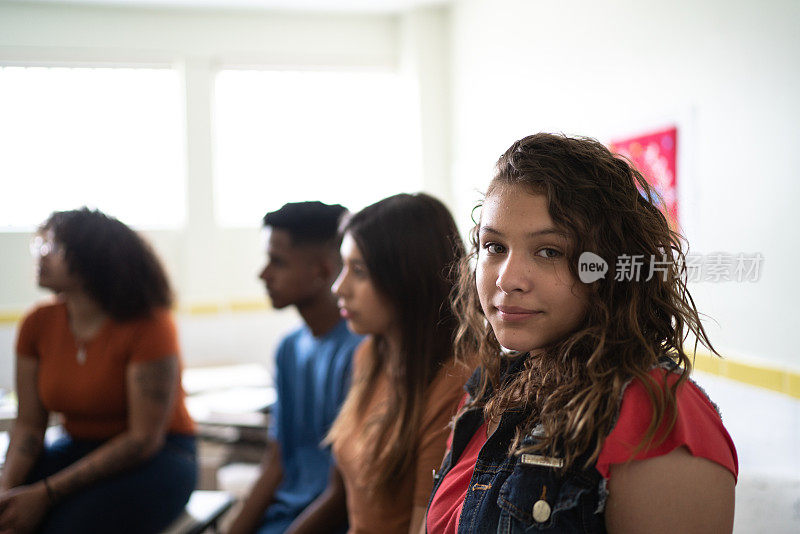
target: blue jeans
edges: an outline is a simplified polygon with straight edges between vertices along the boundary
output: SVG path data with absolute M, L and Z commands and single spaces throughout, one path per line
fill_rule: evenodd
M 159 532 L 180 515 L 195 487 L 197 479 L 196 445 L 194 436 L 168 435 L 164 447 L 153 457 L 142 464 L 104 479 L 72 495 L 67 496 L 49 511 L 43 522 L 39 532 L 48 534 L 89 533 L 121 533 L 142 534 Z M 75 440 L 65 434 L 46 447 L 29 476 L 28 483 L 36 482 L 61 470 L 74 463 L 102 445 L 102 441 Z

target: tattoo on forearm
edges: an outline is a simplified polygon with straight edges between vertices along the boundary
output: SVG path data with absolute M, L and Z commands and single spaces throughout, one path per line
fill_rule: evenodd
M 67 469 L 70 473 L 62 478 L 54 489 L 57 493 L 68 494 L 73 493 L 105 477 L 135 465 L 146 457 L 148 444 L 130 434 L 114 438 L 78 463 Z M 140 395 L 152 402 L 165 405 L 172 401 L 178 383 L 179 369 L 177 358 L 171 357 L 136 365 L 133 369 L 132 379 Z
M 149 399 L 161 403 L 165 403 L 170 401 L 175 386 L 178 369 L 178 361 L 174 358 L 165 358 L 156 361 L 141 365 L 136 374 L 135 380 L 143 395 Z

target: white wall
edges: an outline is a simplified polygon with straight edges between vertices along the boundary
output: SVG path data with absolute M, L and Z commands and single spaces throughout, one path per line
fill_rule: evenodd
M 184 74 L 185 82 L 188 221 L 181 231 L 146 231 L 170 272 L 181 305 L 264 300 L 264 291 L 256 276 L 264 258 L 259 229 L 221 229 L 213 219 L 212 89 L 214 72 L 224 66 L 397 69 L 412 76 L 422 108 L 435 110 L 419 118 L 422 135 L 423 179 L 425 189 L 440 195 L 448 193 L 450 163 L 439 156 L 448 146 L 447 138 L 440 135 L 450 124 L 446 109 L 447 63 L 446 12 L 439 8 L 423 8 L 401 15 L 377 14 L 298 14 L 237 11 L 232 12 L 62 6 L 42 4 L 0 4 L 0 64 L 52 64 L 60 62 L 72 65 L 120 64 L 177 66 Z M 298 320 L 294 313 L 264 313 L 211 316 L 180 316 L 181 336 L 186 360 L 189 365 L 243 361 L 266 361 L 278 336 Z M 29 233 L 0 233 L 0 312 L 19 312 L 46 295 L 35 288 L 33 263 L 28 252 Z M 0 324 L 0 388 L 10 387 L 14 324 Z M 14 194 L 12 177 L 0 177 L 4 194 Z
M 446 7 L 411 10 L 400 17 L 400 66 L 409 78 L 416 80 L 418 85 L 419 117 L 422 140 L 422 166 L 427 190 L 441 199 L 453 210 L 452 199 L 450 133 L 451 121 L 450 22 L 450 11 Z
M 536 131 L 559 131 L 596 136 L 602 140 L 671 122 L 680 126 L 679 169 L 681 224 L 695 252 L 760 252 L 766 257 L 759 283 L 695 284 L 699 307 L 717 321 L 706 321 L 718 348 L 728 356 L 798 367 L 789 338 L 794 326 L 794 305 L 800 295 L 792 275 L 800 257 L 793 236 L 800 217 L 790 204 L 798 194 L 800 123 L 800 41 L 793 31 L 800 19 L 800 4 L 793 1 L 750 2 L 573 2 L 548 3 L 519 0 L 460 0 L 448 8 L 428 8 L 397 15 L 335 15 L 96 8 L 47 5 L 0 4 L 0 62 L 116 62 L 178 65 L 186 74 L 188 225 L 183 231 L 147 232 L 169 268 L 182 304 L 260 300 L 264 293 L 254 276 L 262 260 L 258 230 L 219 229 L 212 218 L 211 75 L 221 65 L 327 66 L 396 67 L 417 80 L 425 187 L 448 202 L 463 228 L 497 157 L 513 140 Z M 36 292 L 27 246 L 29 234 L 0 234 L 0 312 L 23 310 L 43 294 Z M 227 338 L 198 342 L 211 327 L 205 317 L 187 319 L 187 333 L 196 323 L 206 325 L 184 339 L 189 363 L 217 362 Z M 0 388 L 8 385 L 13 325 L 0 326 Z M 295 319 L 265 312 L 263 333 L 271 340 Z M 262 358 L 261 341 L 240 341 L 247 347 L 229 352 L 245 362 Z
M 523 0 L 464 0 L 454 4 L 452 26 L 454 193 L 462 222 L 488 180 L 495 160 L 514 140 L 539 130 L 588 135 L 602 140 L 675 121 L 680 126 L 679 206 L 683 230 L 695 252 L 762 252 L 764 259 L 762 276 L 758 283 L 697 283 L 693 289 L 699 309 L 713 318 L 705 323 L 723 355 L 800 368 L 793 335 L 797 327 L 798 280 L 800 211 L 793 205 L 800 196 L 800 33 L 800 3 L 793 1 L 687 1 L 546 2 Z
M 188 222 L 184 230 L 177 232 L 148 232 L 170 269 L 182 301 L 188 303 L 260 297 L 262 293 L 255 277 L 262 256 L 258 230 L 234 230 L 217 228 L 213 216 L 211 109 L 213 74 L 221 66 L 250 65 L 342 67 L 346 66 L 394 68 L 398 63 L 397 20 L 387 16 L 304 15 L 176 11 L 48 6 L 1 5 L 0 10 L 0 62 L 96 62 L 176 65 L 185 75 Z M 28 235 L 0 234 L 0 250 L 7 251 L 14 265 L 3 265 L 0 305 L 8 310 L 27 306 L 35 296 L 29 258 L 22 255 Z

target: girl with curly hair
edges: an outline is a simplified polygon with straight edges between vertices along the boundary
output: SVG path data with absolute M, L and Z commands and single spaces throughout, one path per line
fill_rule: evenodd
M 731 532 L 738 458 L 714 404 L 689 378 L 693 361 L 684 346 L 688 334 L 714 352 L 686 285 L 683 239 L 671 229 L 650 186 L 630 164 L 594 140 L 538 133 L 515 142 L 501 157 L 482 204 L 481 216 L 472 233 L 472 254 L 464 261 L 456 304 L 461 318 L 456 349 L 460 356 L 477 354 L 481 364 L 469 381 L 445 460 L 438 473 L 426 520 L 428 533 L 575 532 L 656 533 Z M 629 263 L 639 268 L 630 273 L 623 268 Z M 602 261 L 607 262 L 608 270 L 602 277 Z M 590 262 L 599 270 L 591 277 Z
M 167 277 L 152 249 L 138 234 L 116 219 L 85 209 L 53 213 L 39 230 L 31 248 L 38 261 L 38 284 L 56 294 L 54 300 L 37 305 L 23 320 L 18 333 L 16 375 L 19 406 L 0 483 L 0 531 L 61 533 L 66 532 L 158 532 L 181 513 L 196 483 L 194 424 L 185 407 L 177 334 L 169 308 L 173 300 Z M 62 414 L 64 435 L 45 445 L 44 434 L 52 412 Z

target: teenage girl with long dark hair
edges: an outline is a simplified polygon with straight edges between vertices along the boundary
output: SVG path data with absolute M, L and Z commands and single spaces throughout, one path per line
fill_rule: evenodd
M 457 322 L 448 300 L 457 280 L 453 269 L 465 252 L 452 216 L 441 202 L 427 194 L 400 194 L 377 202 L 347 219 L 343 227 L 342 252 L 344 267 L 334 286 L 343 315 L 354 332 L 369 335 L 354 355 L 353 385 L 329 435 L 336 464 L 331 483 L 343 486 L 346 492 L 350 533 L 418 533 L 433 483 L 432 472 L 440 464 L 445 448 L 449 421 L 455 413 L 469 371 L 454 361 L 453 344 Z M 313 510 L 324 506 L 325 495 L 305 513 L 308 531 L 324 532 L 328 525 L 311 528 L 318 516 Z

